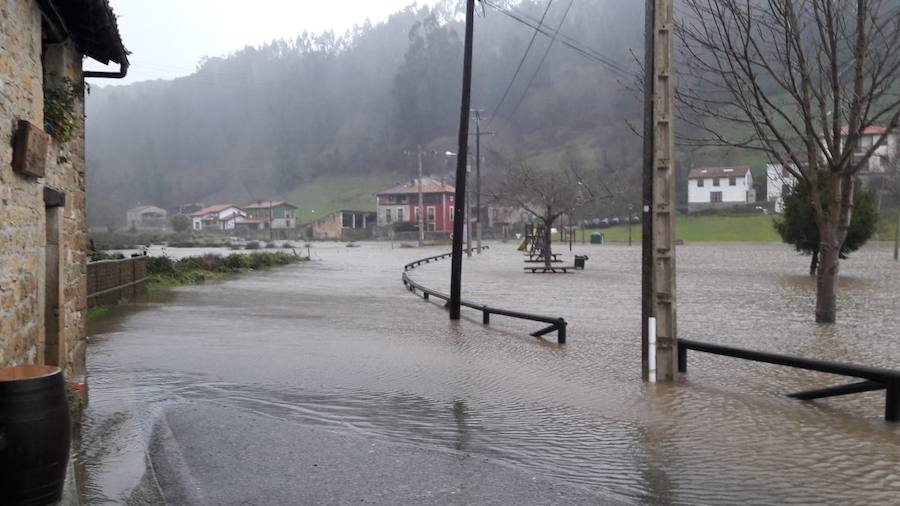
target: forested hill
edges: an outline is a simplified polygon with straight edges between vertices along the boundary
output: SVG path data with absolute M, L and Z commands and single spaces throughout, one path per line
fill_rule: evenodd
M 87 100 L 89 221 L 93 225 L 121 226 L 125 209 L 141 202 L 171 208 L 190 202 L 236 201 L 289 196 L 291 191 L 331 175 L 414 175 L 415 158 L 405 153 L 419 146 L 441 152 L 456 149 L 462 60 L 462 17 L 454 0 L 446 0 L 435 8 L 409 7 L 377 25 L 365 24 L 344 35 L 303 33 L 294 40 L 278 40 L 261 47 L 248 47 L 228 56 L 204 59 L 193 75 L 169 81 L 153 81 L 124 86 L 94 86 Z M 552 3 L 543 23 L 551 35 L 565 16 L 559 38 L 540 65 L 551 38 L 539 34 L 501 107 L 496 110 L 535 30 L 488 6 L 477 18 L 472 106 L 485 109 L 483 127 L 496 133 L 488 141 L 490 147 L 539 163 L 556 163 L 575 156 L 613 172 L 639 166 L 639 138 L 629 130 L 626 120 L 640 125 L 640 103 L 633 90 L 636 55 L 642 54 L 643 3 L 632 0 L 582 0 L 572 3 L 562 0 Z M 547 1 L 502 2 L 527 22 L 543 17 Z M 444 157 L 426 157 L 426 171 L 437 171 L 448 165 Z

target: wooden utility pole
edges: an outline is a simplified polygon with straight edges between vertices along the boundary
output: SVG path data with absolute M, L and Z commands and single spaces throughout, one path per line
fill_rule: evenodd
M 460 319 L 462 260 L 463 222 L 465 218 L 466 200 L 466 187 L 467 151 L 472 69 L 473 36 L 474 28 L 474 0 L 466 0 L 466 16 L 462 92 L 457 155 L 456 182 L 454 205 L 454 214 L 451 274 L 450 301 L 449 311 L 451 321 Z
M 645 39 L 645 92 L 643 221 L 642 316 L 642 376 L 651 381 L 674 381 L 676 372 L 676 300 L 674 235 L 675 203 L 674 134 L 672 120 L 674 85 L 672 72 L 673 8 L 672 0 L 646 0 Z
M 893 257 L 896 262 L 900 253 L 900 209 L 898 209 L 897 218 L 895 228 L 895 236 Z

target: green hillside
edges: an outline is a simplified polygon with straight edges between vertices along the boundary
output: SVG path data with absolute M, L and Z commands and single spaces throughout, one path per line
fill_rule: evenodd
M 397 174 L 374 174 L 372 175 L 338 175 L 316 178 L 299 186 L 285 196 L 285 200 L 297 206 L 297 218 L 300 223 L 308 222 L 335 211 L 344 209 L 351 210 L 364 210 L 375 211 L 375 193 L 393 186 L 407 178 Z

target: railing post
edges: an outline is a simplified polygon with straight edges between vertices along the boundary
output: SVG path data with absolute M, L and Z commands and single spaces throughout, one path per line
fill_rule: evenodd
M 677 346 L 677 365 L 679 373 L 687 373 L 687 352 L 688 348 L 682 343 L 678 342 L 676 346 Z
M 558 344 L 566 344 L 566 331 L 567 323 L 561 318 L 557 323 L 557 328 Z
M 900 422 L 900 381 L 896 380 L 891 380 L 885 383 L 886 389 L 885 421 L 894 422 Z
M 490 324 L 490 313 L 487 308 L 488 307 L 484 307 L 483 310 L 483 324 L 486 325 Z
M 429 294 L 426 290 L 424 293 L 423 291 L 423 296 L 424 300 L 429 300 Z

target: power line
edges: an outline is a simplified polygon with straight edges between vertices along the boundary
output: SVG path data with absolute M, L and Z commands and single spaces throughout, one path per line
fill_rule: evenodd
M 490 120 L 488 122 L 488 126 L 489 126 L 498 113 L 509 93 L 526 60 L 539 32 L 539 28 L 543 22 L 554 0 L 549 0 L 538 23 L 538 27 L 534 31 L 528 44 L 507 87 L 498 103 L 493 110 Z
M 510 114 L 510 117 L 514 116 L 520 106 L 524 100 L 530 88 L 534 82 L 543 64 L 550 52 L 557 38 L 557 36 L 564 23 L 571 8 L 574 3 L 574 0 L 570 0 L 570 1 L 548 45 L 546 50 L 534 71 L 523 93 Z
M 562 44 L 577 52 L 584 57 L 601 64 L 625 76 L 630 76 L 630 72 L 624 67 L 617 63 L 611 58 L 604 55 L 593 49 L 583 46 L 576 40 L 563 34 L 559 34 L 557 38 Z M 551 38 L 553 33 L 538 24 L 526 15 L 517 13 L 499 5 L 490 0 L 482 0 L 482 2 L 495 10 L 520 23 L 530 27 Z

